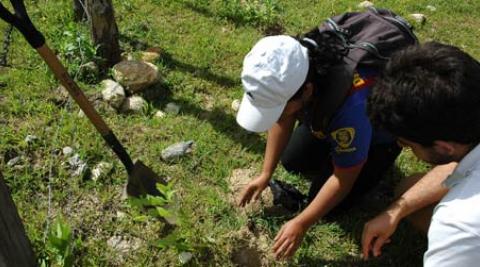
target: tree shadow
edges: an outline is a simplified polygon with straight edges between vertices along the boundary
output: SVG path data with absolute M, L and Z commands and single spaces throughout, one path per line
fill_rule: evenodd
M 217 74 L 209 70 L 208 67 L 201 67 L 189 64 L 181 61 L 177 59 L 173 56 L 166 50 L 160 49 L 161 57 L 161 62 L 168 68 L 173 70 L 177 70 L 183 72 L 188 72 L 194 77 L 209 81 L 215 83 L 220 86 L 230 88 L 234 87 L 240 84 L 239 80 L 232 79 L 228 77 Z M 154 46 L 150 44 L 141 40 L 139 40 L 132 36 L 121 34 L 119 39 L 133 49 L 143 51 L 148 50 Z
M 240 85 L 240 80 L 232 79 L 226 76 L 219 75 L 209 70 L 208 67 L 201 67 L 182 62 L 174 58 L 171 54 L 163 50 L 161 59 L 165 66 L 173 70 L 177 70 L 190 73 L 194 77 L 199 78 L 215 83 L 220 86 L 230 88 Z
M 265 144 L 259 136 L 248 132 L 240 128 L 237 124 L 234 116 L 228 114 L 223 110 L 217 107 L 210 110 L 203 109 L 192 103 L 188 99 L 175 97 L 175 102 L 182 106 L 182 113 L 192 115 L 202 120 L 210 123 L 214 129 L 226 135 L 232 140 L 241 144 L 244 148 L 257 154 L 263 153 Z M 219 86 L 230 89 L 239 85 L 240 81 L 235 80 L 225 76 L 219 75 L 207 69 L 179 61 L 166 51 L 161 51 L 161 60 L 165 67 L 171 70 L 176 70 L 188 73 L 194 77 L 215 83 Z M 154 107 L 161 110 L 172 98 L 172 89 L 166 82 L 160 82 L 146 90 L 142 94 L 147 101 Z M 146 50 L 152 46 L 145 42 L 137 40 L 130 36 L 122 35 L 121 40 L 131 46 L 142 50 Z
M 195 4 L 189 1 L 182 1 L 182 4 L 187 8 L 205 17 L 213 18 L 218 17 L 226 18 L 225 19 L 233 24 L 237 27 L 244 26 L 248 26 L 255 27 L 255 25 L 259 27 L 265 35 L 276 35 L 281 34 L 285 32 L 285 28 L 281 23 L 277 22 L 270 25 L 263 25 L 261 24 L 257 25 L 243 15 L 239 13 L 228 14 L 224 14 L 214 13 L 207 8 L 199 4 Z
M 237 124 L 234 116 L 228 114 L 222 109 L 218 107 L 215 107 L 211 110 L 207 110 L 203 109 L 197 105 L 191 103 L 188 99 L 175 97 L 175 102 L 181 106 L 181 112 L 182 114 L 195 116 L 197 119 L 208 122 L 217 132 L 221 133 L 229 138 L 233 141 L 242 145 L 242 147 L 257 154 L 263 154 L 265 144 L 261 137 L 257 134 L 250 133 L 240 128 Z M 144 97 L 154 108 L 162 110 L 166 104 L 172 101 L 172 92 L 168 85 L 169 84 L 160 83 L 143 92 Z

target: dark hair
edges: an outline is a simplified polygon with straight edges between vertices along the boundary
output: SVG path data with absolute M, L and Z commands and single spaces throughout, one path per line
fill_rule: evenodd
M 327 79 L 321 79 L 328 74 L 330 67 L 341 62 L 344 56 L 348 55 L 348 50 L 342 40 L 332 31 L 321 31 L 317 28 L 315 28 L 310 31 L 302 35 L 295 37 L 302 45 L 308 49 L 309 55 L 309 63 L 310 67 L 304 83 L 291 99 L 299 98 L 303 90 L 304 85 L 310 82 L 313 83 L 315 88 L 321 87 L 321 82 Z M 305 37 L 316 43 L 316 45 L 304 39 Z
M 426 146 L 431 146 L 435 140 L 451 141 L 463 144 L 474 144 L 480 142 L 480 64 L 472 57 L 455 47 L 434 42 L 407 48 L 396 53 L 387 64 L 383 73 L 377 81 L 368 100 L 368 112 L 373 126 L 385 129 L 395 135 Z

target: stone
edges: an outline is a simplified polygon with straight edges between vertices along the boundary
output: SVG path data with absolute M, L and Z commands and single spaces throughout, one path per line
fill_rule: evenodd
M 141 57 L 142 61 L 146 62 L 155 63 L 159 58 L 160 60 L 160 54 L 155 52 L 141 52 Z
M 365 8 L 372 7 L 375 5 L 372 2 L 368 1 L 364 1 L 358 4 L 358 8 Z
M 413 13 L 415 14 L 411 14 L 408 16 L 416 22 L 423 25 L 424 23 L 425 25 L 426 20 L 426 16 L 423 14 L 417 13 Z
M 83 176 L 87 173 L 88 169 L 88 165 L 81 159 L 79 154 L 77 153 L 68 159 L 68 163 L 72 171 L 72 175 L 75 176 Z
M 18 157 L 15 157 L 11 159 L 7 162 L 7 166 L 12 167 L 20 164 L 22 160 L 22 157 L 20 156 L 16 156 Z
M 231 105 L 232 111 L 233 109 L 236 113 L 239 110 L 241 102 L 239 99 L 235 99 L 236 100 L 233 100 Z
M 72 148 L 68 146 L 66 148 L 65 146 L 62 150 L 64 156 L 68 156 L 70 155 L 74 152 L 73 148 Z
M 142 113 L 147 107 L 147 103 L 142 97 L 136 96 L 131 96 L 124 101 L 120 109 L 122 113 Z
M 126 97 L 124 88 L 118 83 L 112 80 L 103 80 L 101 83 L 103 89 L 102 92 L 102 98 L 110 105 L 116 109 L 119 109 L 123 103 Z
M 92 179 L 93 181 L 97 181 L 98 179 L 103 177 L 107 175 L 113 169 L 113 165 L 111 163 L 105 162 L 100 162 L 93 168 L 92 173 Z
M 127 214 L 126 213 L 121 211 L 117 211 L 116 214 L 116 216 L 118 219 L 122 219 L 127 217 Z
M 176 104 L 172 102 L 171 102 L 167 104 L 164 110 L 165 112 L 169 114 L 176 115 L 180 112 L 180 106 L 179 106 Z
M 136 250 L 140 247 L 141 241 L 140 239 L 136 238 L 131 238 L 129 241 L 126 237 L 120 236 L 112 236 L 107 242 L 108 245 L 113 249 L 120 253 L 125 254 L 131 251 Z
M 428 10 L 432 12 L 434 12 L 438 9 L 437 8 L 431 5 L 427 5 L 426 8 Z
M 158 68 L 154 65 L 148 62 L 145 62 L 133 60 L 129 60 L 127 61 L 123 61 L 113 66 L 113 73 L 114 79 L 122 85 L 126 90 L 132 94 L 140 92 L 154 84 L 157 83 L 160 77 L 159 75 Z
M 166 161 L 172 161 L 192 152 L 193 148 L 194 142 L 190 140 L 190 141 L 176 143 L 168 147 L 161 152 L 161 158 Z
M 27 135 L 25 139 L 24 140 L 27 144 L 31 144 L 35 142 L 37 139 L 38 141 L 38 137 L 34 135 Z
M 189 262 L 193 257 L 193 254 L 190 252 L 181 252 L 179 255 L 179 260 L 181 264 L 185 264 Z
M 162 111 L 157 111 L 154 116 L 158 118 L 164 118 L 166 115 L 166 113 Z

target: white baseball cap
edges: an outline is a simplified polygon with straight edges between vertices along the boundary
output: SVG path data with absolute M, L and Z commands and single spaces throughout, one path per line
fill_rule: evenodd
M 288 101 L 298 90 L 304 82 L 308 73 L 309 65 L 308 50 L 292 37 L 285 35 L 271 36 L 265 37 L 258 41 L 246 56 L 243 62 L 243 70 L 241 76 L 243 87 L 245 92 L 236 118 L 239 125 L 249 131 L 256 132 L 264 132 L 271 128 L 275 122 L 279 119 Z

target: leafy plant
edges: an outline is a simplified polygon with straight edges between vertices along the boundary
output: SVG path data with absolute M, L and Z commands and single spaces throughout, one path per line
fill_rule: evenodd
M 67 24 L 60 38 L 61 41 L 58 47 L 60 54 L 66 61 L 68 70 L 71 75 L 83 81 L 93 83 L 97 81 L 98 71 L 92 70 L 91 64 L 100 60 L 96 55 L 97 51 L 97 47 L 94 46 L 87 33 L 81 31 L 75 23 L 72 22 Z
M 134 206 L 147 209 L 148 216 L 143 215 L 137 216 L 133 220 L 140 221 L 146 221 L 150 215 L 156 218 L 163 218 L 168 221 L 173 221 L 177 222 L 175 212 L 170 209 L 170 206 L 174 201 L 175 190 L 173 188 L 173 183 L 169 183 L 165 185 L 158 183 L 156 186 L 158 190 L 161 194 L 158 196 L 147 195 L 141 198 L 134 198 L 129 201 Z M 155 246 L 161 249 L 173 249 L 179 255 L 184 252 L 190 252 L 194 250 L 194 247 L 189 240 L 191 239 L 188 231 L 176 231 L 153 243 Z M 180 224 L 178 228 L 182 228 Z
M 81 246 L 81 239 L 75 239 L 71 229 L 69 225 L 65 223 L 62 219 L 57 219 L 50 230 L 46 244 L 46 257 L 41 260 L 40 264 L 42 267 L 51 266 L 57 266 L 68 267 L 73 266 L 74 260 L 74 252 L 77 247 Z
M 173 189 L 173 183 L 169 183 L 165 185 L 157 183 L 156 187 L 161 194 L 159 196 L 147 195 L 144 197 L 138 198 L 134 198 L 130 199 L 130 203 L 134 206 L 140 208 L 146 208 L 149 215 L 159 218 L 163 218 L 168 219 L 174 217 L 173 213 L 167 208 L 173 201 L 175 191 Z M 138 220 L 142 220 L 146 217 L 142 216 L 138 216 L 133 219 Z

